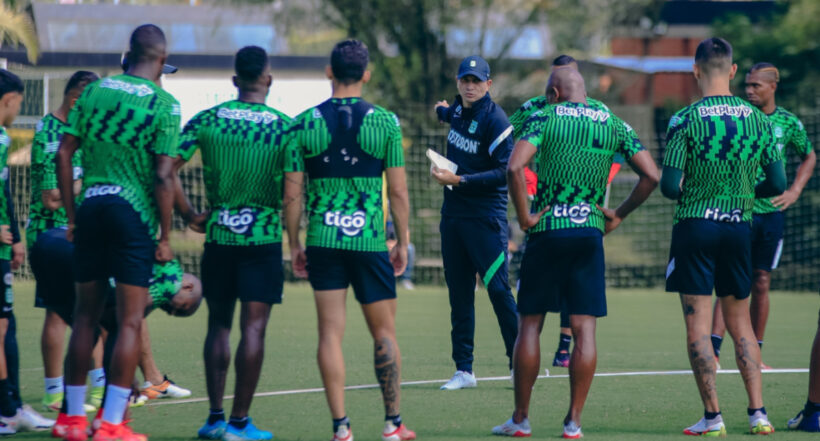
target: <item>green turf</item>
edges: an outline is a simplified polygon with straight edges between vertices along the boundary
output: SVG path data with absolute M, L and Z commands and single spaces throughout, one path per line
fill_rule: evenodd
M 702 410 L 692 375 L 595 378 L 583 416 L 585 439 L 612 440 L 643 440 L 682 439 L 681 430 L 701 417 Z M 598 372 L 609 372 L 688 369 L 683 335 L 683 323 L 677 296 L 657 290 L 609 290 L 609 317 L 598 321 Z M 455 441 L 493 438 L 489 428 L 506 420 L 512 411 L 512 390 L 509 381 L 481 381 L 477 389 L 447 392 L 438 390 L 439 384 L 408 386 L 402 389 L 402 417 L 422 440 Z M 306 284 L 286 285 L 284 305 L 274 307 L 268 330 L 265 364 L 258 392 L 322 387 L 315 361 L 316 321 L 312 297 Z M 403 357 L 403 380 L 447 379 L 453 373 L 449 339 L 449 309 L 446 291 L 438 287 L 399 292 L 398 335 Z M 763 359 L 775 368 L 806 368 L 817 321 L 818 298 L 816 294 L 774 293 Z M 205 329 L 205 309 L 191 318 L 172 318 L 159 311 L 149 318 L 155 354 L 161 369 L 181 385 L 191 389 L 195 398 L 206 396 L 201 352 Z M 279 440 L 325 440 L 330 438 L 330 418 L 322 392 L 256 398 L 250 411 L 259 427 L 271 429 Z M 41 398 L 42 378 L 39 344 L 42 311 L 32 308 L 32 284 L 23 282 L 15 285 L 24 401 L 35 403 Z M 207 402 L 150 406 L 134 410 L 134 427 L 155 439 L 190 440 L 207 414 Z M 775 439 L 817 439 L 817 434 L 789 433 L 784 424 L 806 401 L 807 374 L 764 374 L 764 399 L 776 429 Z M 535 439 L 559 439 L 568 398 L 568 379 L 548 378 L 537 381 L 530 414 Z M 485 291 L 477 294 L 476 374 L 481 377 L 509 375 L 500 334 Z M 362 316 L 352 295 L 348 299 L 348 327 L 344 345 L 348 385 L 373 384 L 372 348 Z M 347 391 L 347 408 L 357 440 L 378 440 L 383 412 L 378 389 Z M 730 438 L 738 438 L 748 431 L 745 393 L 739 375 L 718 375 L 718 390 Z M 548 366 L 552 375 L 566 374 L 566 370 L 549 366 L 557 340 L 558 315 L 549 315 L 543 336 L 542 370 Z M 732 343 L 726 342 L 721 363 L 726 368 L 733 368 Z M 45 439 L 42 435 L 21 434 L 17 437 Z M 231 374 L 227 394 L 233 393 L 233 378 Z

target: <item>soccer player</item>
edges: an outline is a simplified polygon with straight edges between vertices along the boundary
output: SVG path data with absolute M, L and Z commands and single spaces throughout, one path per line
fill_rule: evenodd
M 77 71 L 70 78 L 65 88 L 62 104 L 53 112 L 43 117 L 37 126 L 31 149 L 31 194 L 29 216 L 26 231 L 26 241 L 30 252 L 40 233 L 56 227 L 65 226 L 67 221 L 57 186 L 57 178 L 55 156 L 64 130 L 67 126 L 68 114 L 87 85 L 99 79 L 95 73 L 87 71 Z M 46 307 L 44 299 L 44 284 L 38 283 L 35 293 L 35 307 L 45 308 L 46 312 L 41 337 L 41 346 L 45 376 L 45 392 L 42 402 L 44 410 L 58 411 L 63 401 L 63 378 L 62 374 L 64 338 L 67 325 L 56 312 Z M 87 373 L 91 382 L 90 399 L 99 403 L 103 397 L 105 378 L 102 367 L 102 345 L 98 344 L 95 348 L 94 356 L 96 367 Z M 82 181 L 81 153 L 77 152 L 72 159 L 74 184 L 77 194 Z M 95 410 L 89 406 L 86 410 L 91 411 Z
M 160 77 L 167 54 L 165 36 L 157 26 L 146 24 L 135 29 L 131 36 L 128 57 L 130 64 L 127 72 L 88 85 L 71 112 L 57 155 L 59 187 L 68 222 L 67 238 L 75 242 L 75 279 L 78 283 L 76 307 L 66 366 L 66 404 L 71 426 L 64 437 L 69 441 L 85 441 L 88 423 L 82 406 L 85 393 L 85 376 L 110 277 L 116 280 L 118 334 L 113 350 L 101 427 L 94 435 L 94 441 L 143 441 L 147 437 L 134 433 L 123 419 L 139 357 L 139 338 L 154 260 L 163 264 L 173 258 L 169 237 L 174 197 L 173 158 L 176 152 L 180 123 L 179 102 L 155 84 Z M 81 146 L 83 150 L 83 203 L 75 214 L 72 157 Z M 159 241 L 155 243 L 158 227 L 159 216 Z
M 661 188 L 664 196 L 677 201 L 669 261 L 666 273 L 666 291 L 679 293 L 686 327 L 687 352 L 705 409 L 702 420 L 684 430 L 687 435 L 722 436 L 726 431 L 719 408 L 715 380 L 716 365 L 709 337 L 712 293 L 714 289 L 722 305 L 724 319 L 735 344 L 737 364 L 743 378 L 749 399 L 748 414 L 752 434 L 768 434 L 774 431 L 764 408 L 761 389 L 760 352 L 751 326 L 748 299 L 751 281 L 751 223 L 754 198 L 781 194 L 785 187 L 784 170 L 775 147 L 770 124 L 765 114 L 741 99 L 731 95 L 730 84 L 738 66 L 732 64 L 732 45 L 719 37 L 701 41 L 696 50 L 693 67 L 703 98 L 678 112 L 670 119 Z M 763 167 L 767 180 L 755 186 L 758 167 Z
M 549 106 L 549 103 L 546 94 L 528 99 L 510 118 L 510 122 L 513 127 L 513 136 L 516 141 L 520 139 L 526 122 L 531 115 Z M 558 346 L 554 356 L 552 365 L 559 367 L 568 367 L 570 356 L 569 351 L 572 338 L 569 315 L 564 307 L 560 313 L 560 329 Z M 577 61 L 571 56 L 562 54 L 554 59 L 551 66 L 552 70 L 567 68 L 578 71 Z M 622 156 L 616 152 L 610 170 L 607 181 L 607 192 L 610 184 L 620 169 L 624 161 Z M 587 97 L 587 105 L 595 109 L 610 110 L 603 102 Z M 630 131 L 633 137 L 637 138 L 635 131 Z M 535 158 L 534 163 L 539 162 Z
M 204 346 L 207 390 L 210 402 L 210 414 L 198 433 L 200 438 L 235 441 L 269 439 L 273 436 L 271 432 L 258 429 L 251 421 L 248 413 L 261 371 L 264 354 L 265 333 L 272 305 L 282 301 L 283 280 L 280 212 L 282 181 L 282 163 L 285 153 L 285 133 L 291 118 L 264 104 L 272 83 L 267 53 L 259 47 L 247 46 L 236 53 L 234 84 L 238 90 L 238 99 L 226 102 L 201 112 L 185 125 L 180 146 L 178 164 L 190 160 L 197 149 L 201 150 L 207 197 L 211 210 L 206 227 L 206 240 L 202 263 L 204 296 L 208 305 L 208 331 Z M 222 404 L 230 356 L 229 339 L 237 298 L 240 302 L 241 338 L 236 353 L 235 395 L 229 421 L 226 426 Z
M 769 300 L 770 272 L 777 267 L 782 252 L 785 218 L 785 210 L 797 200 L 813 172 L 816 162 L 816 157 L 803 124 L 795 115 L 776 105 L 775 94 L 779 80 L 779 73 L 776 67 L 769 63 L 756 63 L 745 77 L 745 90 L 748 101 L 768 116 L 772 124 L 778 153 L 785 164 L 786 149 L 799 156 L 801 160 L 794 182 L 782 195 L 772 198 L 757 198 L 754 203 L 752 227 L 752 255 L 753 275 L 750 310 L 752 325 L 758 344 L 762 350 L 765 329 L 769 313 Z M 717 360 L 725 330 L 720 304 L 716 301 L 712 327 L 712 341 Z M 758 180 L 762 182 L 763 174 L 759 169 Z M 761 362 L 761 368 L 766 369 L 771 368 Z
M 803 410 L 798 413 L 797 416 L 788 421 L 788 428 L 795 430 L 800 430 L 808 432 L 820 432 L 820 316 L 818 319 L 818 327 L 813 344 L 811 352 L 809 379 L 808 398 Z
M 344 402 L 345 370 L 342 343 L 346 319 L 346 298 L 348 286 L 352 284 L 374 342 L 374 363 L 376 375 L 381 388 L 385 413 L 385 425 L 381 436 L 384 441 L 414 440 L 416 435 L 400 419 L 400 381 L 401 359 L 395 331 L 396 300 L 395 277 L 404 271 L 407 259 L 409 206 L 400 125 L 395 114 L 361 99 L 363 85 L 370 80 L 368 49 L 361 41 L 345 40 L 334 45 L 326 73 L 332 84 L 332 97 L 319 105 L 300 114 L 291 125 L 285 165 L 285 192 L 283 203 L 294 272 L 299 277 L 308 277 L 314 291 L 319 329 L 318 362 L 333 423 L 333 441 L 351 441 L 353 437 Z M 384 228 L 382 187 L 384 173 L 387 180 L 387 192 L 396 233 L 396 243 L 388 254 Z M 307 251 L 303 249 L 299 236 L 304 178 L 307 177 Z
M 461 61 L 456 79 L 458 93 L 452 106 L 446 101 L 439 101 L 434 108 L 440 122 L 450 124 L 446 152 L 447 158 L 458 166 L 456 173 L 434 167 L 431 172 L 434 179 L 443 187 L 444 195 L 440 228 L 442 255 L 451 309 L 451 331 L 452 357 L 456 366 L 456 374 L 440 389 L 449 390 L 476 387 L 477 383 L 473 370 L 473 356 L 475 325 L 475 295 L 476 273 L 480 276 L 487 290 L 496 315 L 509 360 L 508 368 L 512 368 L 512 352 L 517 333 L 518 319 L 515 310 L 515 301 L 508 282 L 508 260 L 507 187 L 505 171 L 512 147 L 512 128 L 502 108 L 492 101 L 489 92 L 492 83 L 489 64 L 479 56 L 470 56 Z
M 608 110 L 592 107 L 587 102 L 583 78 L 576 70 L 560 69 L 551 74 L 547 87 L 547 96 L 551 105 L 529 118 L 511 156 L 507 174 L 511 194 L 521 228 L 529 233 L 522 263 L 518 305 L 520 324 L 514 354 L 515 411 L 509 420 L 493 429 L 493 434 L 520 437 L 531 435 L 528 415 L 530 396 L 539 370 L 540 358 L 540 335 L 546 311 L 558 312 L 564 307 L 570 315 L 570 325 L 577 344 L 570 357 L 570 405 L 564 421 L 564 438 L 581 438 L 581 414 L 594 374 L 597 359 L 595 337 L 596 319 L 606 315 L 604 271 L 603 236 L 616 228 L 626 216 L 646 200 L 658 184 L 658 171 L 649 153 L 631 132 L 632 128 Z M 640 179 L 627 199 L 615 210 L 601 207 L 612 159 L 617 151 L 628 159 Z M 528 211 L 523 169 L 537 154 L 539 175 L 538 192 Z

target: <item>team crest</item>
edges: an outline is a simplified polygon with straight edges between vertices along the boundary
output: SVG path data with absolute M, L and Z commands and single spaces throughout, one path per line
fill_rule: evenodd
M 775 126 L 774 131 L 774 136 L 778 138 L 783 137 L 783 131 L 782 127 L 778 126 Z
M 468 130 L 469 133 L 474 135 L 477 129 L 477 121 L 473 120 Z

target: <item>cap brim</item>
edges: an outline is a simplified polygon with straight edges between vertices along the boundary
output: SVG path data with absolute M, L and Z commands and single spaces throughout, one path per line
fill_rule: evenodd
M 480 80 L 483 81 L 487 81 L 489 78 L 486 74 L 475 70 L 469 70 L 462 73 L 458 74 L 457 78 L 460 79 L 468 75 L 470 75 L 474 76 Z
M 166 64 L 164 64 L 162 71 L 163 74 L 172 74 L 177 72 L 178 71 L 178 67 L 172 65 Z

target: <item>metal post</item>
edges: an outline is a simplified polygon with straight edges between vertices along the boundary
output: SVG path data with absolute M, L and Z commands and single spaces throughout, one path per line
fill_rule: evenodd
M 42 115 L 47 115 L 49 112 L 49 76 L 46 72 L 43 77 L 43 108 Z

